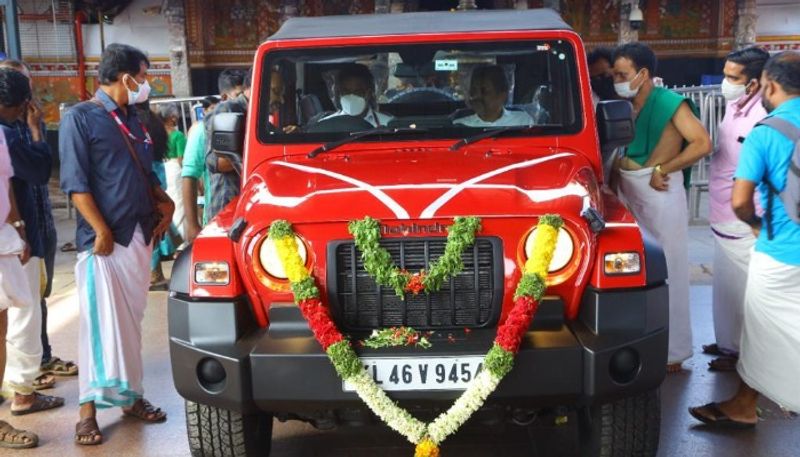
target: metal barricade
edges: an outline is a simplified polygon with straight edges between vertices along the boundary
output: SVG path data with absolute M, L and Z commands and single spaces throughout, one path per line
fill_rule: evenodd
M 711 137 L 713 151 L 717 150 L 719 126 L 724 115 L 726 103 L 719 85 L 709 85 L 707 86 L 677 87 L 671 89 L 690 99 L 696 104 L 700 112 L 700 119 Z M 706 156 L 692 167 L 692 178 L 688 198 L 690 214 L 690 220 L 694 221 L 700 218 L 700 206 L 703 192 L 708 192 L 709 178 L 710 156 Z
M 197 112 L 196 108 L 204 97 L 187 97 L 185 98 L 171 98 L 155 99 L 150 101 L 151 109 L 156 109 L 159 105 L 166 104 L 176 104 L 180 113 L 180 128 L 185 134 L 189 129 L 197 120 Z

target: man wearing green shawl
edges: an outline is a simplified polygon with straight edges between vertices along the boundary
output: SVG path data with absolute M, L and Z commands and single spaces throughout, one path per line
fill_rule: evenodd
M 692 338 L 689 308 L 688 237 L 688 214 L 685 188 L 688 184 L 692 165 L 711 152 L 711 142 L 708 134 L 698 118 L 698 111 L 692 102 L 676 93 L 654 85 L 653 80 L 656 68 L 656 57 L 651 49 L 640 43 L 629 43 L 615 50 L 614 61 L 615 90 L 619 96 L 632 102 L 636 117 L 635 136 L 626 153 L 617 163 L 620 196 L 643 228 L 653 235 L 664 249 L 668 272 L 670 319 L 668 372 L 680 371 L 682 362 L 692 356 Z

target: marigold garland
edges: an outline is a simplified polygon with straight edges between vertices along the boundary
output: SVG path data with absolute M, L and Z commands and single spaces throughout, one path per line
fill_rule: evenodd
M 480 229 L 480 219 L 475 217 L 456 217 L 452 226 L 448 227 L 448 234 L 444 254 L 430 265 L 428 270 L 423 270 L 414 274 L 399 268 L 393 263 L 390 253 L 380 245 L 380 221 L 366 216 L 364 219 L 352 221 L 348 226 L 349 233 L 353 235 L 356 246 L 361 253 L 365 269 L 378 284 L 392 288 L 399 298 L 404 298 L 406 292 L 417 294 L 423 291 L 427 293 L 438 291 L 446 280 L 463 270 L 462 253 L 475 242 L 475 235 Z
M 296 302 L 313 333 L 338 373 L 381 420 L 416 445 L 415 457 L 440 457 L 439 445 L 449 436 L 457 431 L 483 404 L 513 367 L 515 356 L 546 289 L 545 279 L 555 248 L 559 229 L 564 222 L 556 215 L 545 215 L 540 218 L 534 242 L 534 249 L 516 289 L 514 304 L 505 321 L 498 328 L 494 344 L 484 358 L 484 369 L 477 375 L 451 407 L 429 424 L 423 423 L 392 401 L 365 371 L 349 340 L 342 335 L 322 301 L 314 279 L 302 263 L 291 226 L 287 221 L 274 221 L 268 235 L 275 243 L 279 257 L 289 278 Z M 404 293 L 412 277 L 417 277 L 426 292 L 435 291 L 449 275 L 456 274 L 463 266 L 460 259 L 462 251 L 474 242 L 474 237 L 480 226 L 478 218 L 458 218 L 450 229 L 444 255 L 433 264 L 427 274 L 411 275 L 391 266 L 391 259 L 387 251 L 379 246 L 380 231 L 376 220 L 367 218 L 361 221 L 351 222 L 350 227 L 364 258 L 365 268 L 379 283 L 392 286 L 400 294 Z

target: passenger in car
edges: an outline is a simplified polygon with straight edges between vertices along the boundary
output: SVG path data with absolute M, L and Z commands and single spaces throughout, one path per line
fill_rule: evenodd
M 372 74 L 366 66 L 361 64 L 348 64 L 337 73 L 334 85 L 334 91 L 339 107 L 338 111 L 322 119 L 322 121 L 344 115 L 360 117 L 375 127 L 386 126 L 394 117 L 378 112 L 375 94 L 375 82 Z
M 468 106 L 474 110 L 474 114 L 453 120 L 454 124 L 459 124 L 470 127 L 518 126 L 533 125 L 533 120 L 529 114 L 523 111 L 510 111 L 505 108 L 508 101 L 509 84 L 504 71 L 499 65 L 477 67 L 473 71 L 471 77 Z

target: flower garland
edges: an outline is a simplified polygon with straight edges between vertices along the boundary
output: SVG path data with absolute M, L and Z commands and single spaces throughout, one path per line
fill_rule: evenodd
M 515 356 L 546 289 L 545 280 L 555 247 L 559 229 L 564 222 L 558 215 L 545 215 L 540 218 L 535 237 L 533 253 L 526 263 L 515 293 L 513 307 L 503 324 L 499 326 L 493 346 L 485 356 L 484 367 L 450 408 L 428 424 L 417 419 L 390 399 L 365 370 L 350 343 L 340 332 L 333 321 L 328 307 L 322 304 L 315 281 L 303 264 L 298 252 L 293 230 L 288 222 L 280 220 L 273 222 L 268 235 L 276 244 L 278 255 L 288 276 L 294 296 L 316 339 L 327 354 L 338 374 L 355 389 L 356 393 L 383 422 L 416 445 L 415 457 L 438 457 L 440 453 L 439 445 L 449 436 L 457 431 L 482 405 L 513 367 Z
M 475 242 L 475 235 L 480 229 L 480 219 L 473 217 L 456 217 L 452 226 L 448 228 L 447 241 L 444 254 L 430 265 L 429 269 L 414 273 L 399 268 L 392 262 L 390 253 L 378 244 L 381 238 L 379 221 L 370 217 L 353 221 L 348 226 L 349 233 L 353 235 L 356 246 L 361 253 L 365 269 L 378 284 L 393 288 L 398 297 L 404 298 L 406 292 L 417 294 L 424 292 L 428 293 L 438 291 L 446 280 L 463 270 L 462 253 Z
M 432 348 L 432 344 L 428 338 L 416 330 L 410 327 L 401 326 L 401 327 L 384 328 L 379 330 L 374 330 L 368 339 L 362 341 L 363 346 L 371 348 L 379 348 L 405 346 L 415 346 L 424 349 Z

